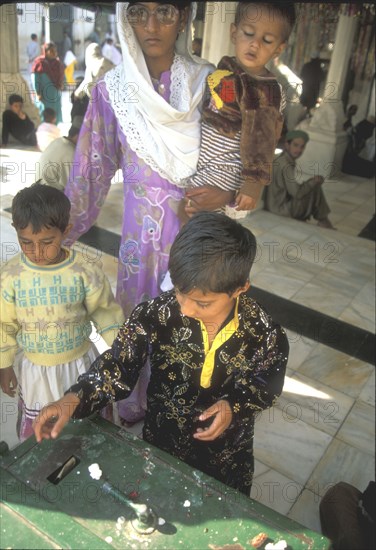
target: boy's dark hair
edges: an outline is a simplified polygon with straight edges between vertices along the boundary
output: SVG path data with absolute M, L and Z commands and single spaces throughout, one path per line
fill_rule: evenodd
M 16 230 L 26 228 L 30 223 L 33 229 L 33 233 L 37 233 L 44 227 L 50 228 L 55 227 L 64 232 L 68 226 L 71 206 L 69 199 L 65 196 L 63 192 L 55 188 L 37 182 L 30 186 L 23 189 L 16 194 L 12 203 L 12 217 L 13 225 Z
M 37 36 L 34 32 L 32 35 L 31 33 L 31 39 L 34 40 L 38 37 Z
M 256 16 L 255 18 L 255 12 L 248 11 L 250 7 L 262 6 L 268 9 L 269 16 L 271 21 L 276 16 L 281 17 L 285 22 L 285 31 L 283 41 L 287 41 L 295 24 L 296 18 L 296 12 L 294 2 L 249 2 L 239 1 L 236 10 L 234 23 L 237 27 L 241 20 L 249 15 L 250 19 L 250 23 L 258 21 Z
M 175 287 L 181 292 L 185 294 L 196 288 L 204 293 L 211 292 L 231 294 L 244 285 L 249 278 L 249 274 L 256 254 L 256 239 L 250 231 L 235 221 L 222 214 L 214 212 L 201 212 L 193 216 L 179 232 L 171 248 L 169 262 L 169 267 L 171 279 Z
M 45 122 L 51 123 L 55 119 L 57 115 L 55 110 L 51 108 L 45 108 L 43 112 L 43 118 Z
M 10 105 L 11 105 L 18 102 L 22 103 L 24 102 L 23 97 L 17 94 L 13 94 L 11 95 L 10 95 L 8 100 L 9 104 Z

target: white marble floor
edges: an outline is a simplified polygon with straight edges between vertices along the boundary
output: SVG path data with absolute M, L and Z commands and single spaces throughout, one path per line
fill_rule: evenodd
M 256 468 L 251 497 L 315 530 L 320 531 L 318 508 L 320 498 L 331 485 L 341 480 L 349 482 L 363 491 L 374 476 L 375 460 L 374 434 L 375 400 L 375 367 L 351 356 L 301 335 L 297 326 L 295 331 L 288 331 L 291 350 L 284 392 L 274 408 L 263 413 L 256 421 L 255 446 Z M 250 215 L 243 221 L 257 236 L 259 248 L 251 279 L 253 285 L 281 297 L 373 333 L 375 329 L 374 302 L 374 242 L 356 236 L 374 215 L 375 186 L 373 181 L 342 175 L 324 185 L 332 211 L 331 218 L 339 230 L 335 231 L 322 229 L 311 223 L 304 223 L 278 217 L 261 210 Z M 0 153 L 3 166 L 0 221 L 1 222 L 2 262 L 18 248 L 8 213 L 4 212 L 16 191 L 33 182 L 32 167 L 38 160 L 39 153 L 8 148 Z M 119 234 L 122 214 L 122 184 L 114 183 L 97 222 L 102 227 Z M 16 413 L 15 402 L 2 395 L 0 438 L 15 444 L 14 424 Z M 116 284 L 116 259 L 102 253 L 101 258 L 112 285 Z M 139 434 L 142 426 L 134 425 L 132 431 Z

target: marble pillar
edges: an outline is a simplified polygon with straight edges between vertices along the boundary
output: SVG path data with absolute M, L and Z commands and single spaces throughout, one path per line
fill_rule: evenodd
M 308 133 L 310 139 L 302 156 L 299 160 L 302 173 L 302 179 L 306 179 L 306 176 L 322 175 L 326 178 L 334 178 L 341 169 L 343 157 L 347 146 L 348 136 L 343 130 L 343 124 L 345 117 L 343 106 L 341 99 L 350 57 L 354 46 L 353 42 L 358 23 L 358 18 L 340 15 L 336 31 L 335 43 L 328 72 L 327 79 L 320 107 L 315 110 L 311 119 L 304 121 L 297 126 Z
M 217 65 L 220 59 L 225 55 L 234 55 L 234 47 L 230 39 L 230 28 L 231 24 L 234 20 L 237 2 L 206 2 L 205 20 L 203 42 L 202 57 Z
M 349 60 L 354 49 L 354 38 L 359 22 L 358 17 L 341 15 L 340 14 L 337 26 L 334 47 L 331 57 L 325 88 L 324 96 L 323 100 L 326 102 L 341 101 L 342 94 L 347 72 Z
M 40 122 L 39 113 L 33 102 L 32 94 L 26 81 L 21 75 L 19 71 L 19 67 L 17 5 L 15 4 L 2 4 L 0 7 L 0 115 L 8 106 L 8 99 L 11 94 L 17 94 L 22 96 L 24 100 L 24 110 L 37 127 Z M 0 116 L 0 125 L 2 124 L 2 120 Z

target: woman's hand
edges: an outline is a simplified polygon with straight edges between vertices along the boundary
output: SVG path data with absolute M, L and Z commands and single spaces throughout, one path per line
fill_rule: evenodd
M 253 198 L 248 195 L 242 194 L 243 193 L 238 193 L 235 199 L 235 203 L 237 204 L 237 210 L 241 210 L 248 211 L 253 210 L 256 206 L 256 202 Z
M 57 438 L 64 426 L 70 419 L 80 402 L 80 400 L 75 393 L 68 393 L 57 401 L 46 406 L 40 412 L 33 422 L 33 427 L 37 442 L 40 443 L 44 439 L 53 439 Z
M 214 417 L 212 424 L 208 427 L 203 429 L 198 427 L 197 431 L 193 434 L 193 438 L 204 441 L 210 441 L 214 440 L 224 432 L 228 428 L 231 423 L 233 415 L 229 402 L 225 400 L 221 400 L 216 403 L 207 409 L 199 416 L 199 420 L 203 421 L 211 417 Z
M 14 397 L 16 393 L 17 383 L 17 379 L 12 365 L 9 367 L 4 369 L 0 369 L 0 382 L 1 388 L 3 392 L 11 397 Z
M 214 211 L 232 202 L 234 198 L 234 191 L 226 191 L 216 187 L 208 185 L 199 187 L 186 189 L 186 201 L 185 211 L 189 217 L 200 211 Z

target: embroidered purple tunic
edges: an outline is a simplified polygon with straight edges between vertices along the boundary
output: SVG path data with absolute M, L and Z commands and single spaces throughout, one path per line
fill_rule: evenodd
M 96 220 L 110 188 L 111 180 L 118 168 L 122 169 L 124 185 L 123 213 L 116 296 L 127 317 L 136 304 L 159 295 L 161 283 L 167 270 L 170 247 L 180 227 L 177 211 L 179 202 L 183 196 L 183 189 L 179 188 L 153 170 L 129 148 L 125 134 L 118 122 L 110 102 L 105 83 L 102 79 L 92 91 L 92 98 L 87 111 L 77 146 L 73 168 L 65 192 L 72 204 L 71 219 L 73 226 L 67 242 L 71 244 L 81 235 L 88 231 Z M 170 96 L 170 71 L 166 71 L 154 86 L 157 92 L 168 101 Z

